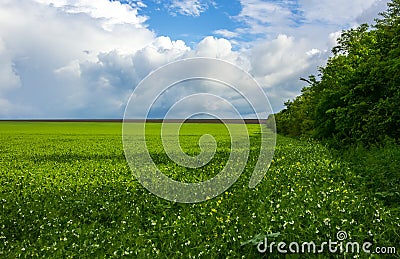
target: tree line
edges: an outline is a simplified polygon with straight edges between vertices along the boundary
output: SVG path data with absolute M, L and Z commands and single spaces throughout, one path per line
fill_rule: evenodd
M 392 0 L 388 5 L 387 10 L 380 14 L 373 25 L 363 24 L 356 28 L 343 31 L 332 51 L 332 55 L 324 67 L 320 67 L 318 76 L 312 75 L 307 78 L 300 78 L 308 84 L 295 99 L 285 102 L 285 108 L 274 116 L 278 133 L 298 137 L 310 137 L 328 142 L 333 145 L 342 147 L 357 144 L 368 146 L 384 142 L 389 139 L 398 143 L 400 134 L 400 0 Z M 272 123 L 274 117 L 270 116 L 267 123 Z

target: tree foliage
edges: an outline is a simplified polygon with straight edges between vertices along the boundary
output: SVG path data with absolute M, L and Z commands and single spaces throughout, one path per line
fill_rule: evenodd
M 286 108 L 274 116 L 275 118 L 278 132 L 284 134 L 292 136 L 308 136 L 324 140 L 336 145 L 344 146 L 361 143 L 367 146 L 376 143 L 380 143 L 388 138 L 398 141 L 400 134 L 400 0 L 394 0 L 388 3 L 388 9 L 377 18 L 374 25 L 363 24 L 356 28 L 343 31 L 336 46 L 332 49 L 332 55 L 329 59 L 326 66 L 319 68 L 319 80 L 314 76 L 301 80 L 306 81 L 309 85 L 303 89 L 301 94 L 293 100 L 285 103 Z

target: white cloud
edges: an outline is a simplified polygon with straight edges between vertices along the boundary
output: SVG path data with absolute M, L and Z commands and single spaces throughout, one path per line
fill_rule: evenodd
M 38 3 L 27 1 L 16 4 L 3 4 L 0 9 L 0 35 L 12 48 L 8 64 L 16 60 L 15 68 L 21 78 L 22 83 L 21 88 L 13 91 L 14 98 L 2 95 L 3 117 L 7 114 L 19 117 L 16 107 L 21 103 L 26 107 L 38 107 L 29 113 L 19 108 L 20 116 L 31 116 L 43 118 L 72 117 L 90 118 L 94 117 L 113 118 L 122 116 L 125 104 L 133 88 L 152 71 L 169 62 L 185 57 L 204 56 L 221 58 L 233 61 L 239 60 L 238 54 L 232 50 L 229 40 L 207 37 L 192 50 L 181 40 L 173 41 L 168 37 L 157 37 L 143 26 L 131 25 L 135 20 L 128 20 L 124 23 L 115 22 L 112 27 L 104 28 L 104 22 L 108 19 L 101 15 L 95 15 L 90 8 L 81 8 L 83 1 L 71 2 L 75 6 L 72 13 L 68 2 L 60 2 L 56 5 Z M 119 4 L 107 7 L 121 10 Z M 22 19 L 6 19 L 18 16 Z M 24 14 L 27 9 L 30 13 Z M 79 6 L 80 13 L 76 11 Z M 28 38 L 29 42 L 22 39 Z
M 237 40 L 250 37 L 256 39 L 249 43 L 241 43 L 241 46 L 249 45 L 244 53 L 250 58 L 250 70 L 271 97 L 274 107 L 277 111 L 283 107 L 283 102 L 299 94 L 304 82 L 298 81 L 299 77 L 306 77 L 311 74 L 318 74 L 317 68 L 324 65 L 330 53 L 331 48 L 337 44 L 336 40 L 340 35 L 341 31 L 365 22 L 372 23 L 373 19 L 377 17 L 378 13 L 384 11 L 388 0 L 357 0 L 353 1 L 341 0 L 325 1 L 315 0 L 301 0 L 297 1 L 291 0 L 280 1 L 250 0 L 241 0 L 242 11 L 233 19 L 242 22 L 242 26 L 233 31 Z
M 210 3 L 213 4 L 213 2 L 201 0 L 172 0 L 169 7 L 172 12 L 172 13 L 176 12 L 182 15 L 191 16 L 200 16 L 200 14 L 208 9 Z
M 19 106 L 12 103 L 8 100 L 0 97 L 0 118 L 9 118 L 16 117 L 20 116 L 21 112 L 28 115 L 32 115 L 32 113 L 26 111 L 28 110 L 21 110 Z
M 215 38 L 211 36 L 209 36 L 201 40 L 197 46 L 196 55 L 197 56 L 209 57 L 225 59 L 229 59 L 232 54 L 233 54 L 231 51 L 232 47 L 231 43 L 227 40 L 222 38 L 221 39 Z
M 340 31 L 335 31 L 337 32 L 333 32 L 329 34 L 328 39 L 329 44 L 333 46 L 337 45 L 338 42 L 337 41 L 341 35 L 342 32 Z
M 314 48 L 306 52 L 306 56 L 307 55 L 311 57 L 313 56 L 320 55 L 322 53 L 321 50 Z
M 1 89 L 8 89 L 7 93 L 0 91 L 0 95 L 4 108 L 7 103 L 7 110 L 15 109 L 21 105 L 28 107 L 36 107 L 35 112 L 24 113 L 19 116 L 56 117 L 68 117 L 92 116 L 118 116 L 115 112 L 123 101 L 118 90 L 107 89 L 107 83 L 101 79 L 101 75 L 88 77 L 84 64 L 100 62 L 98 58 L 103 53 L 117 53 L 122 56 L 135 53 L 153 41 L 155 37 L 153 33 L 141 25 L 142 20 L 133 7 L 126 7 L 116 2 L 110 2 L 106 0 L 96 1 L 57 1 L 57 5 L 51 4 L 47 1 L 39 2 L 26 0 L 17 2 L 11 1 L 1 1 L 0 6 L 0 18 L 1 58 L 0 72 L 2 77 L 1 84 Z M 107 64 L 110 69 L 121 64 Z M 109 15 L 106 15 L 105 8 L 109 9 Z M 90 115 L 84 108 L 92 111 Z M 100 11 L 93 11 L 98 7 Z M 27 112 L 23 108 L 20 112 Z M 16 114 L 14 111 L 7 114 Z M 114 83 L 111 79 L 104 77 Z M 89 77 L 92 81 L 88 82 Z
M 157 37 L 151 44 L 140 50 L 132 57 L 134 62 L 133 67 L 139 79 L 143 78 L 155 69 L 161 66 L 184 56 L 191 49 L 186 46 L 184 42 L 180 40 L 176 41 L 171 41 L 169 37 Z
M 202 59 L 195 61 L 189 59 L 185 62 L 178 62 L 171 66 L 164 67 L 157 72 L 159 73 L 152 73 L 136 90 L 128 110 L 128 118 L 143 118 L 146 114 L 147 108 L 152 101 L 157 100 L 154 104 L 154 111 L 151 112 L 152 116 L 159 116 L 164 114 L 169 107 L 183 98 L 194 94 L 203 93 L 213 94 L 226 99 L 242 112 L 247 113 L 251 113 L 252 109 L 242 96 L 229 86 L 237 87 L 243 93 L 245 97 L 250 98 L 251 104 L 258 109 L 266 110 L 266 101 L 256 84 L 244 73 L 238 69 L 223 62 L 213 61 Z M 205 98 L 190 99 L 194 101 L 187 102 L 185 107 L 180 109 L 184 112 L 215 112 L 216 108 L 226 111 L 226 106 L 219 102 L 212 105 L 214 98 Z M 207 80 L 186 80 L 182 82 L 182 78 L 191 78 L 196 77 L 216 79 L 221 79 L 224 83 Z M 170 85 L 167 92 L 163 90 Z M 173 115 L 183 115 L 178 112 Z M 228 112 L 224 114 L 228 117 Z
M 108 1 L 78 0 L 74 1 L 70 0 L 33 0 L 39 3 L 48 5 L 59 9 L 66 13 L 77 14 L 83 13 L 88 15 L 93 18 L 103 20 L 104 28 L 111 30 L 112 26 L 119 24 L 128 24 L 133 25 L 138 28 L 142 27 L 147 18 L 143 16 L 138 16 L 138 8 L 145 7 L 143 3 L 139 2 L 135 4 L 136 8 L 131 5 L 126 4 L 122 4 L 118 1 Z
M 20 79 L 18 75 L 16 73 L 14 69 L 14 65 L 9 52 L 5 45 L 4 41 L 3 41 L 0 36 L 0 79 L 1 77 L 0 84 L 0 95 L 2 94 L 1 93 L 11 89 L 16 88 L 20 86 Z
M 270 99 L 271 105 L 275 111 L 279 111 L 283 106 L 284 102 L 295 97 L 300 93 L 300 89 L 306 85 L 298 79 L 301 77 L 306 77 L 312 74 L 317 74 L 317 67 L 323 65 L 329 56 L 329 52 L 318 47 L 320 45 L 314 43 L 312 38 L 298 37 L 280 34 L 276 38 L 257 42 L 248 53 L 248 57 L 250 61 L 251 67 L 250 72 L 264 89 Z
M 234 38 L 240 35 L 236 32 L 230 31 L 225 29 L 221 29 L 219 30 L 215 30 L 213 33 L 221 36 L 225 38 Z
M 324 64 L 342 29 L 364 21 L 370 21 L 374 14 L 383 10 L 385 0 L 347 1 L 341 0 L 329 1 L 299 0 L 297 6 L 293 0 L 277 1 L 241 0 L 243 9 L 236 18 L 243 22 L 243 26 L 235 31 L 222 29 L 210 33 L 223 38 L 208 36 L 189 47 L 182 41 L 156 35 L 146 27 L 146 17 L 139 14 L 144 5 L 142 1 L 130 1 L 130 5 L 106 0 L 26 0 L 18 1 L 2 0 L 0 6 L 0 118 L 18 117 L 53 118 L 120 118 L 132 89 L 150 72 L 171 61 L 198 56 L 218 58 L 234 63 L 252 74 L 268 94 L 276 111 L 281 108 L 284 101 L 297 95 L 304 84 L 299 78 L 316 73 L 317 67 Z M 199 0 L 181 1 L 175 0 L 171 10 L 185 15 L 199 16 L 214 2 Z M 249 43 L 236 42 L 249 33 L 257 39 Z M 189 87 L 187 91 L 175 91 L 171 100 L 192 92 Z M 300 16 L 305 23 L 294 22 Z M 214 90 L 219 94 L 227 94 L 222 90 Z M 227 72 L 216 68 L 210 68 L 222 73 Z M 148 88 L 149 93 L 155 89 Z
M 312 57 L 321 52 L 316 49 L 309 50 L 308 45 L 306 41 L 285 35 L 281 34 L 275 39 L 267 42 L 258 44 L 252 49 L 250 58 L 252 67 L 251 74 L 257 78 L 263 86 L 269 88 L 278 86 L 288 78 L 294 76 L 298 77 L 313 64 Z
M 356 21 L 358 24 L 367 23 L 371 23 L 376 17 L 377 19 L 377 14 L 387 9 L 387 3 L 390 1 L 388 0 L 376 0 L 374 3 L 367 8 L 363 10 L 363 12 L 357 16 Z
M 358 17 L 363 15 L 363 13 L 367 11 L 372 13 L 375 12 L 371 17 L 376 17 L 378 10 L 376 5 L 379 1 L 381 3 L 388 2 L 385 0 L 354 0 L 352 1 L 344 0 L 326 1 L 314 0 L 300 0 L 299 3 L 301 12 L 302 11 L 307 22 L 313 22 L 318 21 L 331 24 L 335 24 L 343 26 L 347 24 L 353 26 L 358 24 L 357 19 Z M 379 5 L 379 9 L 381 8 L 385 9 L 385 6 Z M 370 19 L 364 22 L 372 22 Z
M 277 29 L 288 26 L 292 23 L 293 14 L 290 9 L 290 5 L 288 4 L 292 1 L 276 1 L 272 2 L 259 0 L 241 0 L 242 9 L 236 19 L 245 23 L 247 27 L 238 29 L 238 32 L 242 33 L 259 34 L 259 33 L 264 34 L 270 30 L 268 29 L 272 27 Z
M 99 116 L 99 114 L 104 117 L 121 117 L 127 100 L 132 91 L 140 81 L 152 71 L 165 64 L 178 59 L 190 52 L 190 48 L 186 46 L 183 41 L 172 41 L 167 37 L 157 37 L 149 44 L 134 53 L 125 54 L 115 50 L 108 52 L 99 53 L 95 60 L 75 61 L 62 68 L 55 70 L 59 84 L 65 84 L 64 88 L 69 89 L 63 103 L 65 111 L 70 107 L 74 107 L 73 112 L 78 113 L 82 116 L 87 117 Z
M 233 51 L 231 41 L 223 38 L 216 38 L 212 36 L 208 36 L 203 39 L 196 45 L 194 50 L 187 54 L 188 57 L 206 57 L 213 58 L 222 59 L 229 62 L 234 64 L 240 67 L 246 71 L 249 71 L 251 66 L 247 57 L 246 53 L 238 51 Z
M 352 1 L 344 0 L 300 0 L 296 1 L 292 0 L 278 1 L 248 0 L 241 0 L 242 11 L 234 18 L 244 23 L 245 27 L 239 28 L 234 32 L 241 34 L 261 34 L 269 36 L 273 38 L 282 33 L 287 34 L 306 32 L 310 35 L 314 32 L 308 29 L 318 27 L 318 30 L 325 29 L 327 34 L 333 31 L 340 30 L 366 22 L 371 23 L 378 13 L 386 9 L 386 4 L 389 0 L 356 0 Z

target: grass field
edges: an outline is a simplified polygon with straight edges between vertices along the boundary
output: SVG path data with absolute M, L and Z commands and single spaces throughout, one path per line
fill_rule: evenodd
M 256 245 L 267 237 L 270 242 L 313 242 L 320 244 L 329 240 L 336 240 L 337 231 L 345 231 L 348 236 L 347 241 L 360 242 L 371 242 L 375 246 L 399 247 L 400 239 L 399 234 L 400 224 L 398 207 L 387 205 L 366 191 L 365 184 L 358 175 L 356 166 L 339 158 L 330 150 L 320 144 L 278 136 L 274 160 L 264 180 L 255 189 L 248 189 L 248 183 L 257 157 L 259 138 L 259 125 L 247 125 L 250 134 L 251 146 L 249 161 L 239 180 L 223 194 L 209 201 L 193 204 L 183 204 L 166 201 L 150 193 L 139 184 L 131 172 L 125 159 L 122 142 L 120 123 L 60 123 L 0 122 L 0 257 L 118 257 L 125 255 L 136 258 L 252 258 L 261 256 Z M 160 147 L 159 132 L 160 124 L 148 124 L 149 150 L 153 159 L 168 176 L 188 181 L 203 180 L 214 175 L 224 163 L 229 146 L 228 132 L 222 124 L 186 124 L 181 132 L 183 149 L 193 155 L 199 152 L 197 141 L 201 133 L 210 132 L 215 136 L 218 146 L 216 155 L 206 169 L 192 173 L 178 169 L 170 162 Z M 332 256 L 344 257 L 338 252 Z

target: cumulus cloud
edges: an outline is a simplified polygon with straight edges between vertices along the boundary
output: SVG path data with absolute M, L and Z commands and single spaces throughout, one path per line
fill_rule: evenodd
M 211 36 L 209 36 L 200 41 L 197 46 L 196 55 L 198 56 L 211 57 L 216 58 L 227 59 L 232 58 L 232 54 L 233 54 L 231 51 L 232 47 L 231 43 L 227 40 L 222 38 L 222 39 L 215 38 Z
M 175 41 L 163 36 L 157 37 L 142 24 L 144 19 L 136 19 L 137 13 L 132 10 L 133 6 L 124 6 L 119 3 L 105 1 L 75 1 L 69 0 L 56 2 L 41 0 L 36 1 L 2 2 L 0 9 L 0 37 L 5 39 L 0 46 L 1 63 L 0 72 L 2 76 L 0 96 L 1 114 L 2 118 L 12 117 L 59 118 L 121 118 L 127 101 L 132 91 L 139 82 L 152 71 L 165 64 L 178 59 L 199 56 L 207 56 L 233 60 L 237 58 L 229 42 L 225 39 L 205 38 L 193 50 L 180 40 Z M 107 14 L 115 14 L 107 16 L 104 8 L 115 9 Z M 20 20 L 10 18 L 20 16 Z M 100 11 L 95 11 L 97 4 Z M 25 10 L 31 10 L 27 14 Z
M 155 69 L 167 63 L 178 59 L 179 58 L 183 58 L 190 49 L 183 41 L 179 40 L 175 41 L 171 41 L 170 37 L 161 36 L 154 40 L 151 44 L 140 50 L 133 56 L 134 68 L 139 78 L 142 78 Z
M 34 113 L 21 114 L 21 116 L 56 117 L 80 117 L 85 107 L 92 107 L 92 117 L 96 114 L 102 114 L 101 110 L 104 106 L 97 100 L 103 100 L 109 106 L 119 107 L 122 101 L 119 95 L 112 96 L 106 82 L 102 78 L 110 79 L 110 84 L 115 83 L 118 79 L 108 78 L 101 74 L 97 74 L 98 78 L 88 76 L 87 64 L 97 62 L 99 66 L 108 61 L 104 53 L 117 53 L 115 57 L 135 53 L 155 40 L 155 35 L 141 24 L 145 20 L 136 14 L 134 7 L 122 5 L 118 2 L 100 1 L 46 1 L 42 0 L 32 1 L 24 1 L 1 1 L 0 6 L 0 15 L 1 61 L 0 69 L 2 76 L 0 89 L 14 89 L 6 93 L 0 91 L 0 96 L 3 100 L 3 106 L 14 108 L 17 103 L 27 106 L 38 107 Z M 118 64 L 107 64 L 109 68 L 122 65 Z M 113 112 L 109 112 L 104 116 L 110 116 Z M 108 76 L 113 72 L 110 69 Z M 107 7 L 111 12 L 106 12 Z M 129 70 L 125 65 L 125 71 Z M 20 85 L 18 89 L 13 88 Z M 111 101 L 107 101 L 109 96 Z M 88 82 L 89 78 L 93 80 Z
M 328 1 L 300 0 L 296 2 L 291 0 L 281 1 L 241 0 L 242 10 L 234 19 L 244 25 L 236 30 L 221 29 L 210 33 L 221 37 L 208 36 L 188 47 L 183 40 L 173 40 L 166 36 L 155 35 L 146 25 L 147 17 L 140 14 L 140 10 L 147 7 L 140 1 L 131 1 L 127 4 L 122 4 L 118 1 L 98 0 L 24 0 L 20 1 L 2 0 L 0 6 L 0 118 L 121 118 L 127 101 L 132 91 L 144 77 L 161 66 L 180 59 L 196 57 L 209 57 L 222 59 L 237 65 L 254 76 L 270 97 L 274 110 L 279 111 L 284 101 L 297 95 L 304 83 L 297 79 L 316 73 L 316 67 L 324 64 L 343 27 L 367 21 L 384 8 L 386 0 L 346 1 L 342 0 Z M 172 11 L 183 15 L 198 16 L 212 5 L 213 1 L 174 1 L 169 2 Z M 160 103 L 160 107 L 165 108 L 174 101 L 203 87 L 189 85 L 183 90 L 171 91 L 166 101 Z M 235 102 L 236 98 L 220 87 L 214 86 L 211 90 Z M 258 35 L 255 41 L 234 43 L 246 34 Z M 221 73 L 230 74 L 218 68 L 209 68 Z M 342 10 L 332 15 L 332 7 Z M 146 94 L 157 90 L 149 87 Z M 240 79 L 227 78 L 239 83 Z
M 157 37 L 152 42 L 136 52 L 127 54 L 121 53 L 115 50 L 108 52 L 98 53 L 96 60 L 88 60 L 80 62 L 74 62 L 66 66 L 55 71 L 57 73 L 60 84 L 66 84 L 65 88 L 69 86 L 69 94 L 65 96 L 64 108 L 74 107 L 74 112 L 85 117 L 92 117 L 101 114 L 106 117 L 121 117 L 131 91 L 138 85 L 141 80 L 151 72 L 161 66 L 170 62 L 178 59 L 190 51 L 183 41 L 172 41 L 167 37 Z
M 122 4 L 117 1 L 102 1 L 80 0 L 75 1 L 67 0 L 33 0 L 39 3 L 48 5 L 59 9 L 66 13 L 76 14 L 83 13 L 88 15 L 93 18 L 103 20 L 103 25 L 105 29 L 111 30 L 113 25 L 122 24 L 128 24 L 133 25 L 138 28 L 143 27 L 143 24 L 147 17 L 141 16 L 138 15 L 138 9 L 146 6 L 142 1 L 135 2 L 131 2 L 131 5 L 126 4 Z
M 299 80 L 299 77 L 315 74 L 317 66 L 323 63 L 328 58 L 329 52 L 316 48 L 309 48 L 314 45 L 306 39 L 281 34 L 274 39 L 256 44 L 250 51 L 249 56 L 251 67 L 250 72 L 265 90 L 271 98 L 271 102 L 275 110 L 281 107 L 283 102 L 296 96 L 303 85 Z
M 251 67 L 247 54 L 245 52 L 235 51 L 232 49 L 232 45 L 230 41 L 224 38 L 218 38 L 211 36 L 207 36 L 196 45 L 195 49 L 191 52 L 186 55 L 192 57 L 206 57 L 213 58 L 222 59 L 229 62 L 234 64 L 240 67 L 246 71 L 249 71 Z

